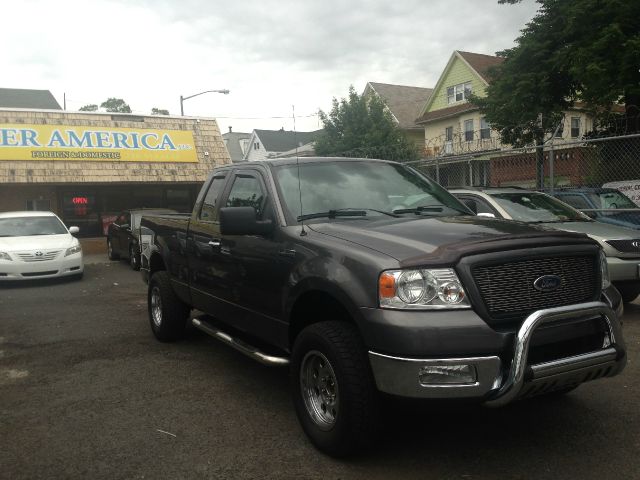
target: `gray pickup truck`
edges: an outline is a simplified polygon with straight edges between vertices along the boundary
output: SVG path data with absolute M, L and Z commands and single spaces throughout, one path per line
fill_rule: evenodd
M 584 382 L 618 374 L 627 362 L 619 318 L 620 298 L 608 279 L 605 257 L 597 243 L 582 234 L 539 229 L 518 222 L 474 216 L 468 208 L 441 187 L 412 168 L 393 162 L 364 159 L 302 158 L 227 165 L 214 170 L 199 194 L 192 215 L 144 215 L 141 222 L 142 272 L 148 284 L 148 305 L 151 330 L 160 341 L 179 340 L 187 322 L 266 365 L 289 365 L 295 410 L 305 432 L 316 447 L 334 456 L 346 455 L 370 443 L 379 424 L 380 398 L 383 394 L 420 399 L 470 399 L 495 407 L 532 395 L 565 393 Z

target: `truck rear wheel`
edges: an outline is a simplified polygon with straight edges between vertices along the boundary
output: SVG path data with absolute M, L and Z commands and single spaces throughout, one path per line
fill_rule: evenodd
M 114 252 L 112 243 L 111 238 L 107 238 L 107 251 L 109 260 L 117 260 L 119 259 L 119 255 Z
M 176 295 L 171 286 L 169 274 L 165 271 L 159 271 L 154 273 L 150 280 L 148 290 L 148 311 L 151 328 L 156 338 L 161 341 L 166 342 L 174 341 L 179 339 L 183 336 L 186 324 L 190 311 L 190 307 L 180 300 Z
M 365 447 L 371 442 L 378 427 L 378 396 L 365 347 L 355 326 L 344 322 L 327 321 L 311 325 L 300 333 L 294 344 L 291 365 L 291 386 L 296 413 L 304 431 L 318 449 L 330 455 L 338 457 L 353 453 Z

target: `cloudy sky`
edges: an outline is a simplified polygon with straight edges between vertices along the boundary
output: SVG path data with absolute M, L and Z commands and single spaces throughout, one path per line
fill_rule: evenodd
M 231 125 L 235 131 L 250 131 L 255 128 L 293 129 L 291 106 L 295 106 L 298 131 L 318 129 L 317 109 L 329 110 L 332 97 L 344 97 L 351 84 L 361 93 L 367 81 L 433 87 L 454 49 L 490 54 L 511 47 L 521 28 L 532 18 L 537 7 L 533 0 L 525 0 L 519 5 L 498 5 L 496 0 L 294 0 L 22 0 L 3 2 L 0 20 L 0 43 L 5 46 L 0 57 L 1 87 L 50 89 L 61 105 L 65 92 L 69 111 L 116 96 L 127 100 L 134 112 L 147 113 L 154 107 L 167 109 L 173 114 L 180 114 L 179 98 L 210 89 L 230 89 L 230 95 L 208 94 L 184 101 L 185 114 L 217 118 L 223 134 Z

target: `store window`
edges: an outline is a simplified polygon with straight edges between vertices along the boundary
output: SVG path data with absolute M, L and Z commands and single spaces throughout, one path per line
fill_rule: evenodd
M 26 200 L 26 211 L 51 211 L 50 199 L 35 199 L 31 200 Z

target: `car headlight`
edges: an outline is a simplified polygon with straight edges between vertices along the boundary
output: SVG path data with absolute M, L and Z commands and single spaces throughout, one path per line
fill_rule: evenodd
M 0 260 L 5 260 L 12 261 L 12 258 L 7 254 L 9 253 L 4 252 L 0 252 Z
M 404 309 L 437 309 L 460 308 L 471 308 L 462 285 L 453 269 L 427 269 L 393 270 L 382 272 L 379 278 L 379 300 L 381 308 Z
M 81 245 L 79 244 L 78 244 L 67 249 L 65 255 L 65 256 L 69 256 L 80 252 L 82 251 Z
M 599 253 L 599 258 L 601 277 L 602 281 L 601 287 L 603 290 L 607 288 L 611 285 L 608 268 L 607 259 L 605 254 L 602 248 Z

